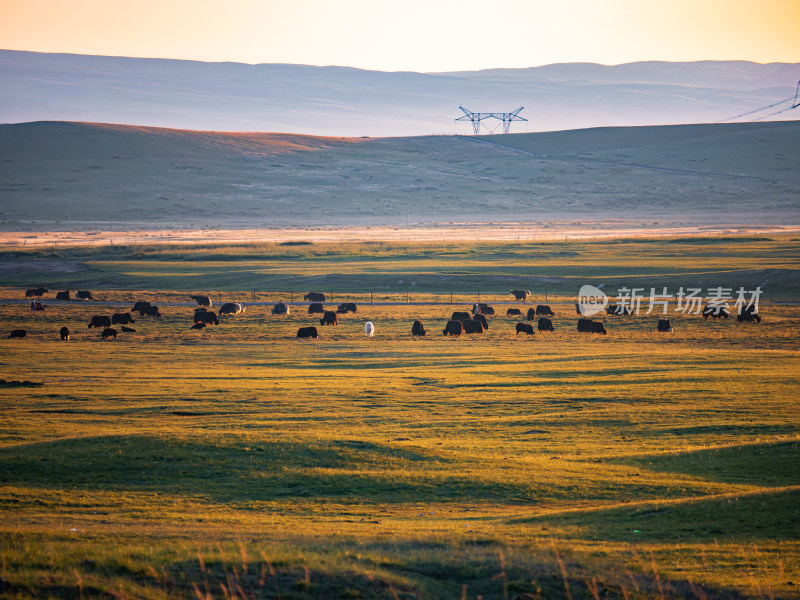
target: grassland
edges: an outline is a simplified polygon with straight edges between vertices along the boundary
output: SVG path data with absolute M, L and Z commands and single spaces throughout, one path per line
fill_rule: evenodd
M 160 298 L 162 319 L 137 318 L 136 331 L 107 342 L 85 325 L 90 315 L 122 311 L 117 305 L 51 303 L 39 314 L 18 303 L 20 287 L 6 287 L 0 312 L 4 329 L 26 327 L 28 339 L 0 339 L 0 377 L 43 384 L 35 387 L 8 384 L 2 389 L 0 467 L 0 592 L 8 597 L 149 598 L 512 598 L 524 592 L 538 598 L 792 598 L 800 585 L 800 440 L 796 409 L 800 360 L 797 305 L 764 302 L 758 326 L 671 313 L 673 334 L 656 334 L 654 316 L 606 317 L 607 336 L 578 334 L 571 287 L 586 277 L 588 283 L 685 282 L 712 285 L 723 275 L 747 287 L 769 272 L 768 290 L 784 301 L 797 294 L 797 242 L 787 237 L 679 242 L 664 240 L 614 244 L 399 246 L 319 245 L 286 247 L 45 249 L 2 255 L 3 264 L 31 267 L 12 276 L 29 287 L 33 273 L 53 286 L 108 281 L 94 293 L 107 302 Z M 298 305 L 289 316 L 273 316 L 265 303 L 202 331 L 192 331 L 187 292 L 223 290 L 222 300 L 247 300 L 254 287 L 266 304 L 271 290 L 293 284 L 358 300 L 359 312 L 322 331 L 318 340 L 296 340 L 297 327 L 312 322 Z M 505 316 L 505 290 L 560 273 L 568 278 L 547 298 L 556 313 L 554 334 L 514 335 L 515 318 Z M 484 298 L 499 308 L 483 336 L 445 338 L 440 331 L 451 310 L 466 308 L 489 280 Z M 382 290 L 379 300 L 398 304 L 370 305 L 354 283 Z M 418 277 L 408 305 L 396 280 Z M 411 339 L 410 322 L 419 317 L 427 326 L 426 338 Z M 74 331 L 69 343 L 56 341 L 62 324 Z M 376 337 L 363 337 L 364 321 L 376 323 Z M 65 264 L 83 269 L 57 276 Z M 443 282 L 453 284 L 453 305 Z M 544 301 L 540 284 L 533 302 Z
M 554 294 L 574 296 L 582 284 L 605 285 L 610 292 L 623 286 L 667 288 L 674 294 L 679 287 L 761 287 L 767 300 L 800 301 L 800 237 L 785 234 L 764 236 L 725 236 L 626 240 L 470 243 L 311 243 L 174 246 L 155 245 L 18 248 L 0 250 L 0 276 L 7 285 L 17 287 L 6 294 L 8 299 L 21 297 L 17 288 L 48 286 L 52 289 L 100 289 L 100 298 L 115 299 L 101 290 L 166 290 L 222 293 L 231 300 L 253 301 L 274 301 L 311 290 L 330 291 L 364 302 L 373 292 L 373 299 L 405 298 L 407 292 L 422 301 L 448 300 L 450 292 L 464 296 L 464 301 L 475 301 L 479 293 L 491 300 L 509 301 L 508 290 L 518 288 L 534 290 L 538 296 Z M 177 295 L 169 300 L 186 302 L 186 295 Z

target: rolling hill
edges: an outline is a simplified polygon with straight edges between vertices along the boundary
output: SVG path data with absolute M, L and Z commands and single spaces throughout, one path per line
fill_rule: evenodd
M 800 123 L 793 122 L 601 128 L 557 132 L 480 136 L 432 136 L 393 138 L 339 138 L 286 134 L 210 132 L 72 122 L 40 122 L 0 126 L 0 226 L 3 230 L 177 228 L 302 227 L 511 222 L 547 224 L 553 222 L 595 222 L 616 219 L 647 225 L 765 225 L 796 224 L 800 215 L 800 159 L 797 152 Z
M 716 122 L 793 96 L 800 76 L 800 63 L 760 64 L 742 61 L 710 61 L 683 63 L 641 62 L 610 66 L 586 63 L 557 64 L 523 69 L 504 69 L 451 73 L 382 72 L 343 67 L 275 64 L 209 63 L 190 61 L 41 53 L 0 50 L 0 122 L 13 123 L 47 120 L 118 123 L 198 130 L 241 131 L 286 131 L 316 135 L 389 136 L 471 133 L 469 122 L 456 123 L 460 104 L 475 112 L 510 112 L 524 105 L 523 115 L 529 122 L 516 125 L 514 132 L 549 131 L 604 126 L 630 126 Z

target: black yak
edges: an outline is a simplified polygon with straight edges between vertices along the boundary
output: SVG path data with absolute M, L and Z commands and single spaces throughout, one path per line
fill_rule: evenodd
M 420 320 L 415 320 L 413 324 L 412 323 L 412 328 L 411 332 L 412 336 L 425 336 L 426 333 L 423 325 Z
M 516 323 L 516 334 L 525 333 L 530 335 L 534 334 L 533 326 L 528 323 Z
M 99 327 L 110 327 L 112 323 L 111 322 L 111 318 L 107 316 L 103 315 L 104 316 L 92 316 L 88 328 Z
M 325 311 L 322 318 L 320 320 L 321 325 L 338 325 L 338 320 L 336 311 Z
M 463 321 L 459 320 L 450 320 L 446 325 L 442 335 L 460 336 L 463 331 Z
M 604 326 L 603 322 L 583 318 L 578 320 L 577 329 L 579 332 L 583 332 L 598 333 L 606 334 L 606 330 Z
M 537 326 L 539 332 L 546 331 L 553 332 L 554 330 L 553 324 L 551 320 L 545 317 L 540 317 Z

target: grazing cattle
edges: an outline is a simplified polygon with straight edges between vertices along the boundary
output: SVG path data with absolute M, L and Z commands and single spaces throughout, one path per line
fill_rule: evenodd
M 194 323 L 191 327 L 191 329 L 195 329 L 197 330 L 202 329 L 206 327 L 206 323 L 202 322 L 196 322 L 198 323 Z
M 70 333 L 69 329 L 65 326 L 60 329 L 60 339 L 63 341 L 68 341 L 70 338 Z
M 475 315 L 474 314 L 473 320 L 477 320 L 481 322 L 484 330 L 488 330 L 489 326 L 487 321 L 484 315 L 479 313 Z
M 312 326 L 308 327 L 303 327 L 299 328 L 297 334 L 296 338 L 318 338 L 318 333 L 316 327 Z
M 516 308 L 508 308 L 506 314 L 507 316 L 516 315 L 521 316 L 522 313 L 521 313 L 520 309 Z
M 141 317 L 148 316 L 161 317 L 160 311 L 156 305 L 151 305 L 140 308 L 139 313 Z
M 245 309 L 243 305 L 239 303 L 224 303 L 219 310 L 219 314 L 220 316 L 229 314 L 234 315 L 242 314 Z
M 43 311 L 47 308 L 38 301 L 31 301 L 31 310 L 36 311 Z
M 22 329 L 17 329 L 19 330 L 12 330 L 10 333 L 9 338 L 25 338 L 26 336 L 26 330 Z
M 196 301 L 198 305 L 202 306 L 211 307 L 212 303 L 211 299 L 207 296 L 201 295 L 193 295 L 189 296 Z
M 603 323 L 599 321 L 594 321 L 590 319 L 578 319 L 577 330 L 580 332 L 598 333 L 607 334 Z
M 111 318 L 107 316 L 103 315 L 104 316 L 92 316 L 88 328 L 99 327 L 103 327 L 107 328 L 111 326 Z
M 493 308 L 487 304 L 483 303 L 477 303 L 473 305 L 472 310 L 473 314 L 494 315 L 495 313 Z
M 58 292 L 56 294 L 56 300 L 67 301 L 71 300 L 70 299 L 70 294 L 69 290 Z
M 702 315 L 704 319 L 708 319 L 708 317 L 719 318 L 729 318 L 729 313 L 727 309 L 722 305 L 706 305 L 702 311 Z
M 529 308 L 527 312 L 527 313 L 526 317 L 528 321 L 532 321 L 535 320 L 536 314 L 536 312 L 534 308 Z
M 510 290 L 510 294 L 514 296 L 516 300 L 522 301 L 526 301 L 527 297 L 533 294 L 529 290 Z
M 467 312 L 453 312 L 451 316 L 451 320 L 457 320 L 462 321 L 469 320 L 471 319 L 471 315 Z
M 315 302 L 325 302 L 326 298 L 325 293 L 309 292 L 304 297 L 304 301 Z
M 483 325 L 481 321 L 477 320 L 467 320 L 462 322 L 464 334 L 473 334 L 471 333 L 482 334 L 483 332 Z
M 628 307 L 621 304 L 611 304 L 606 307 L 606 313 L 609 315 L 614 315 L 629 316 L 632 314 L 632 310 Z
M 308 310 L 308 314 L 322 314 L 326 311 L 325 310 L 322 303 L 311 303 L 309 306 Z
M 133 328 L 123 325 L 122 324 L 121 329 L 124 332 L 130 333 L 134 333 L 137 331 Z
M 322 318 L 320 320 L 321 325 L 338 325 L 338 320 L 337 315 L 335 311 L 325 311 Z
M 76 292 L 76 295 L 77 299 L 82 300 L 93 300 L 93 297 L 91 291 L 85 290 L 81 290 Z
M 742 322 L 754 322 L 761 323 L 761 317 L 757 313 L 757 309 L 755 305 L 749 305 L 741 307 L 737 316 L 737 321 L 741 323 Z
M 117 332 L 115 329 L 111 328 L 106 328 L 102 331 L 101 335 L 101 339 L 107 339 L 112 336 L 115 340 L 117 336 Z
M 374 326 L 372 322 L 367 322 L 365 325 L 365 335 L 368 337 L 372 337 L 374 334 Z
M 111 324 L 120 324 L 135 323 L 135 321 L 132 317 L 130 313 L 116 313 L 112 315 Z
M 211 311 L 204 311 L 202 312 L 195 312 L 194 317 L 194 323 L 201 323 L 219 325 L 219 321 L 215 312 Z
M 412 328 L 411 332 L 412 336 L 425 336 L 426 334 L 423 324 L 420 320 L 415 320 L 413 324 L 412 323 Z
M 536 310 L 536 316 L 555 316 L 551 309 L 549 305 L 537 305 Z
M 446 325 L 443 331 L 443 335 L 459 336 L 463 333 L 463 321 L 454 319 L 449 321 Z
M 525 333 L 530 335 L 534 334 L 533 326 L 528 323 L 516 323 L 516 334 Z
M 673 332 L 673 328 L 670 323 L 669 319 L 661 317 L 657 324 L 657 332 Z
M 551 320 L 545 317 L 540 317 L 537 325 L 538 331 L 542 332 L 545 331 L 553 332 L 554 330 L 553 324 Z
M 356 313 L 357 311 L 356 303 L 348 302 L 340 304 L 336 311 L 337 313 L 342 314 L 346 314 L 350 312 Z
M 44 294 L 48 292 L 48 288 L 39 287 L 41 288 L 34 288 L 26 290 L 26 297 L 40 297 L 44 295 Z
M 749 313 L 740 313 L 737 317 L 737 321 L 741 323 L 742 322 L 754 322 L 761 323 L 761 317 L 757 314 L 747 312 Z
M 137 301 L 133 306 L 131 310 L 131 312 L 139 312 L 143 309 L 152 305 L 147 301 Z
M 290 311 L 289 306 L 283 302 L 279 302 L 274 305 L 272 309 L 271 314 L 276 315 L 280 315 L 284 314 L 288 315 Z

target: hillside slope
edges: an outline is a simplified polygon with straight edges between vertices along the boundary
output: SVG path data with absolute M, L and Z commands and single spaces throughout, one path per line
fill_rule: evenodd
M 239 134 L 82 123 L 42 122 L 0 126 L 0 221 L 4 230 L 61 228 L 363 226 L 443 223 L 604 221 L 615 218 L 637 223 L 728 224 L 796 224 L 800 202 L 800 159 L 796 151 L 800 122 L 617 128 L 475 137 L 439 136 L 401 138 L 324 138 L 285 134 Z

